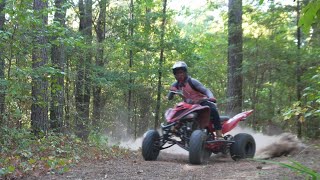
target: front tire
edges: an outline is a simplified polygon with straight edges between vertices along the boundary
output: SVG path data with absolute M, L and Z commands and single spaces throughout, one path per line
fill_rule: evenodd
M 191 164 L 201 164 L 208 155 L 206 152 L 205 146 L 206 138 L 206 134 L 201 130 L 195 130 L 191 135 L 189 145 L 189 160 Z
M 230 154 L 232 159 L 236 161 L 242 159 L 249 158 L 253 158 L 255 154 L 256 150 L 256 146 L 254 138 L 249 134 L 244 133 L 240 133 L 235 136 L 234 139 L 235 142 L 231 145 L 230 150 Z
M 152 161 L 156 160 L 159 154 L 160 150 L 159 143 L 160 145 L 160 136 L 158 132 L 159 131 L 154 130 L 151 130 L 147 131 L 143 140 L 142 145 L 142 155 L 144 159 L 144 160 L 148 161 Z

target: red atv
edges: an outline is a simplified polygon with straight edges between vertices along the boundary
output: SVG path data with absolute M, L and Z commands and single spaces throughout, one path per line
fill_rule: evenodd
M 209 120 L 210 116 L 210 110 L 208 106 L 202 106 L 198 104 L 191 104 L 184 102 L 180 102 L 173 108 L 168 109 L 165 114 L 167 122 L 166 124 L 161 124 L 162 133 L 161 137 L 158 131 L 154 130 L 150 130 L 146 132 L 142 143 L 142 154 L 144 159 L 148 161 L 156 160 L 159 154 L 160 150 L 166 149 L 176 144 L 189 152 L 189 160 L 191 164 L 201 164 L 205 160 L 210 157 L 212 153 L 217 153 L 221 152 L 225 154 L 230 153 L 232 159 L 237 160 L 245 158 L 253 158 L 255 154 L 256 148 L 255 140 L 250 134 L 240 133 L 234 136 L 230 135 L 225 135 L 223 140 L 217 140 L 214 134 L 215 130 L 211 121 Z M 245 120 L 246 117 L 252 114 L 253 110 L 249 110 L 238 114 L 231 118 L 224 116 L 220 117 L 222 125 L 222 133 L 225 134 L 233 129 L 241 121 Z

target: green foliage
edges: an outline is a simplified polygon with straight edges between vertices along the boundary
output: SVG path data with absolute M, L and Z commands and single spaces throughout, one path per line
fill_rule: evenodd
M 310 0 L 310 1 L 307 5 L 302 8 L 301 15 L 298 25 L 301 27 L 302 27 L 303 31 L 305 34 L 309 34 L 312 24 L 316 22 L 314 21 L 319 21 L 320 19 L 320 1 L 318 0 Z M 264 1 L 265 0 L 259 0 L 259 4 L 262 5 Z
M 316 22 L 314 21 L 319 21 L 320 19 L 320 1 L 318 0 L 312 0 L 302 9 L 301 14 L 302 14 L 300 19 L 299 22 L 299 26 L 301 26 L 304 32 L 304 33 L 309 34 L 312 24 Z
M 32 133 L 22 129 L 21 130 L 9 128 L 4 127 L 0 129 L 1 138 L 0 140 L 0 144 L 2 148 L 0 157 L 2 173 L 1 175 L 7 177 L 21 177 L 27 174 L 31 173 L 36 169 L 43 169 L 40 171 L 60 171 L 66 170 L 70 163 L 74 162 L 74 156 L 78 153 L 73 143 L 68 143 L 71 141 L 66 137 L 49 135 L 49 136 L 39 139 L 35 138 Z
M 319 81 L 320 83 L 319 71 L 320 69 L 317 67 L 311 67 L 308 71 L 304 76 L 304 80 L 307 85 L 303 91 L 302 100 L 299 102 L 292 103 L 290 107 L 285 108 L 283 112 L 283 116 L 284 120 L 290 122 L 290 124 L 295 124 L 297 117 L 299 117 L 299 121 L 304 124 L 306 129 L 305 133 L 308 137 L 315 138 L 319 138 L 319 131 L 318 129 L 320 125 L 318 119 L 320 116 L 320 86 Z
M 304 92 L 303 97 L 306 98 L 306 105 L 309 110 L 308 114 L 306 115 L 310 116 L 312 116 L 310 115 L 319 117 L 320 115 L 320 69 L 319 67 L 317 68 L 311 68 L 315 70 L 315 73 L 310 73 L 309 76 L 310 77 L 310 75 L 312 76 L 311 78 L 306 77 L 308 78 L 305 78 L 310 81 L 309 86 L 306 87 L 303 92 Z
M 302 108 L 301 106 L 301 102 L 297 102 L 295 103 L 294 103 L 292 107 L 283 114 L 284 118 L 284 120 L 288 120 L 292 118 L 298 117 L 298 116 L 300 117 L 299 120 L 302 124 L 304 122 L 306 117 L 309 116 L 309 113 L 307 113 L 308 109 L 306 108 Z
M 117 156 L 125 154 L 128 150 L 123 150 L 118 147 L 107 147 L 107 137 L 97 133 L 90 136 L 90 142 L 84 142 L 72 135 L 64 135 L 51 133 L 41 138 L 36 138 L 31 132 L 24 129 L 19 129 L 3 127 L 0 130 L 0 155 L 0 177 L 13 178 L 20 178 L 29 175 L 37 176 L 40 174 L 49 172 L 52 173 L 63 173 L 68 171 L 71 166 L 79 162 L 82 158 L 97 159 L 106 158 L 110 156 Z
M 305 88 L 303 92 L 304 92 L 303 96 L 306 100 L 306 102 L 305 103 L 299 102 L 294 103 L 288 110 L 284 112 L 283 117 L 284 115 L 284 120 L 286 120 L 290 119 L 299 115 L 300 117 L 299 121 L 303 122 L 309 117 L 319 117 L 320 115 L 320 82 L 319 84 L 320 77 L 319 75 L 315 75 L 310 79 L 310 86 Z
M 107 149 L 108 147 L 108 138 L 107 136 L 103 134 L 98 132 L 92 131 L 90 134 L 88 139 L 91 144 L 96 147 L 103 149 Z

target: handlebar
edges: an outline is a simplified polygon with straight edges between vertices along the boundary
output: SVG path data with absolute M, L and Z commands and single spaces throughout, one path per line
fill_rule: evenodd
M 178 91 L 174 91 L 170 90 L 170 93 L 176 94 L 182 97 L 184 97 L 183 92 L 184 91 L 176 90 Z

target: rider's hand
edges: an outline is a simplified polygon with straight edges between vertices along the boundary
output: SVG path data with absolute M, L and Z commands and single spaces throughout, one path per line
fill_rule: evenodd
M 213 98 L 209 98 L 208 100 L 215 103 L 217 102 L 216 98 L 212 97 Z

